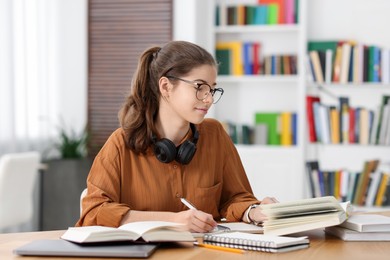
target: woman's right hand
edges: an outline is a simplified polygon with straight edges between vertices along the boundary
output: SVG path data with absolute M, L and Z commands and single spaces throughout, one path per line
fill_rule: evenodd
M 193 209 L 189 209 L 189 210 L 178 212 L 176 216 L 176 221 L 174 222 L 177 222 L 185 224 L 190 232 L 203 233 L 211 232 L 217 225 L 217 222 L 213 219 L 212 215 L 199 210 Z

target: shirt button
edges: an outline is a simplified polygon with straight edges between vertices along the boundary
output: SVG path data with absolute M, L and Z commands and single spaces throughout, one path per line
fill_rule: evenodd
M 176 193 L 176 197 L 179 198 L 181 197 L 179 193 Z
M 178 166 L 176 164 L 172 166 L 174 167 L 172 168 L 177 169 Z

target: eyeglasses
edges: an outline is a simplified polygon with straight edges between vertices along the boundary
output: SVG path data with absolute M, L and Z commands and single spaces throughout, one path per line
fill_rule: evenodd
M 200 83 L 201 82 L 191 81 L 187 80 L 173 76 L 165 76 L 170 79 L 174 79 L 182 81 L 192 85 L 195 85 L 196 93 L 196 98 L 201 101 L 205 100 L 209 95 L 210 93 L 213 99 L 213 104 L 215 104 L 219 101 L 225 91 L 221 88 L 216 88 L 212 89 L 210 85 L 204 82 Z

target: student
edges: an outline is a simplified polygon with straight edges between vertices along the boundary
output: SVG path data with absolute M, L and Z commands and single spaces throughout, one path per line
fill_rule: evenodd
M 214 119 L 204 119 L 213 104 L 217 103 L 224 93 L 222 88 L 217 87 L 217 64 L 211 55 L 201 47 L 185 41 L 172 41 L 161 47 L 148 48 L 141 56 L 131 84 L 131 91 L 119 113 L 120 128 L 113 132 L 94 160 L 87 181 L 88 195 L 82 200 L 83 212 L 76 226 L 95 225 L 112 226 L 116 227 L 129 222 L 151 220 L 170 221 L 184 223 L 191 232 L 207 232 L 213 229 L 221 218 L 225 218 L 229 221 L 261 222 L 264 218 L 256 204 L 275 202 L 273 198 L 266 198 L 262 201 L 256 200 L 235 147 L 222 125 Z M 188 209 L 181 201 L 182 196 L 191 202 L 197 209 Z

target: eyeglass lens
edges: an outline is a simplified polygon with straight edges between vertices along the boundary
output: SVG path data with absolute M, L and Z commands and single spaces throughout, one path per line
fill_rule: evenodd
M 218 102 L 222 95 L 221 91 L 217 90 L 212 90 L 210 86 L 206 84 L 201 84 L 203 85 L 198 85 L 197 91 L 196 93 L 197 99 L 202 100 L 206 99 L 208 96 L 209 95 L 211 94 L 213 98 L 213 102 L 214 104 Z

